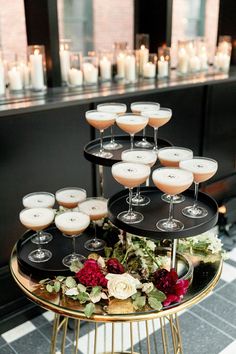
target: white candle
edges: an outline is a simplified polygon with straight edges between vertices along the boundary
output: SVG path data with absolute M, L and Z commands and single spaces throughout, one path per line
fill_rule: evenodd
M 110 60 L 105 56 L 100 60 L 100 69 L 101 79 L 104 80 L 111 80 L 112 74 L 112 64 Z
M 98 68 L 96 68 L 93 64 L 89 63 L 84 63 L 83 65 L 83 69 L 84 79 L 85 83 L 90 84 L 96 84 L 98 79 Z
M 44 77 L 43 68 L 42 53 L 41 55 L 38 49 L 34 50 L 34 54 L 31 54 L 30 57 L 31 74 L 31 78 L 32 88 L 36 90 L 40 90 L 44 88 Z
M 21 90 L 23 89 L 23 85 L 21 73 L 16 67 L 12 67 L 12 69 L 8 71 L 9 82 L 10 86 L 10 90 L 16 91 Z
M 30 71 L 29 67 L 25 63 L 21 63 L 19 67 L 19 69 L 21 73 L 21 77 L 23 84 L 24 87 L 29 87 L 30 83 Z
M 190 58 L 189 63 L 190 70 L 191 72 L 195 72 L 200 71 L 201 64 L 200 59 L 196 56 L 194 56 Z
M 142 76 L 143 75 L 144 65 L 148 62 L 149 50 L 143 45 L 141 45 L 139 52 L 139 72 Z
M 227 54 L 219 52 L 220 53 L 217 53 L 214 59 L 214 66 L 219 70 L 223 70 L 221 71 L 227 72 L 229 70 L 230 64 L 230 56 Z
M 148 63 L 144 64 L 143 69 L 143 74 L 144 78 L 155 78 L 156 74 L 156 66 L 155 64 L 151 62 L 146 62 Z
M 207 70 L 208 68 L 208 58 L 207 53 L 203 53 L 199 55 L 200 62 L 201 70 Z
M 124 53 L 120 53 L 117 57 L 117 74 L 118 78 L 124 78 L 125 76 L 125 55 Z
M 135 56 L 133 55 L 127 55 L 125 59 L 125 79 L 130 82 L 135 82 L 136 78 L 136 63 Z
M 164 57 L 162 56 L 161 56 L 159 61 L 158 62 L 158 77 L 161 78 L 168 77 L 169 72 L 168 71 L 168 61 L 165 61 Z
M 188 55 L 185 49 L 184 48 L 180 48 L 179 52 L 178 53 L 178 71 L 182 74 L 186 74 L 188 71 Z
M 70 85 L 75 86 L 81 86 L 83 82 L 83 76 L 82 71 L 75 68 L 71 68 L 68 73 L 68 81 Z
M 5 73 L 4 65 L 2 61 L 0 61 L 0 95 L 4 95 L 5 91 L 5 77 L 4 73 Z
M 65 82 L 69 81 L 68 80 L 68 74 L 70 67 L 70 51 L 65 48 L 64 45 L 61 45 L 60 50 L 60 58 L 61 72 L 62 80 Z

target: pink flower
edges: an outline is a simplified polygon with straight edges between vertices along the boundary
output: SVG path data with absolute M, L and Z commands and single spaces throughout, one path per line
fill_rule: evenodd
M 79 270 L 76 274 L 76 278 L 78 279 L 80 283 L 86 286 L 99 286 L 106 287 L 107 285 L 107 280 L 101 270 L 96 260 L 90 259 L 89 259 L 84 262 L 84 264 L 83 268 Z

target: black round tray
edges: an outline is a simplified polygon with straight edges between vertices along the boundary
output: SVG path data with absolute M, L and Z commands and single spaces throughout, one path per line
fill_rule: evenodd
M 214 227 L 218 219 L 218 207 L 216 201 L 205 193 L 199 192 L 199 205 L 207 209 L 208 213 L 206 217 L 199 219 L 186 218 L 182 213 L 182 209 L 187 206 L 192 205 L 194 201 L 194 190 L 188 190 L 182 194 L 185 196 L 185 201 L 174 205 L 174 217 L 183 222 L 185 226 L 183 230 L 172 232 L 164 232 L 157 229 L 156 224 L 159 219 L 168 218 L 169 204 L 161 200 L 161 195 L 164 194 L 155 187 L 141 187 L 141 192 L 152 200 L 149 205 L 141 207 L 133 207 L 133 210 L 139 211 L 144 215 L 144 219 L 142 222 L 135 224 L 127 224 L 117 219 L 118 214 L 123 211 L 128 210 L 128 205 L 126 201 L 128 194 L 128 190 L 123 190 L 110 198 L 108 202 L 108 215 L 113 224 L 119 228 L 135 235 L 149 237 L 155 239 L 170 239 L 188 237 L 197 235 L 207 231 L 211 228 Z
M 120 136 L 115 136 L 115 140 L 124 146 L 121 149 L 113 151 L 108 151 L 113 154 L 113 157 L 109 159 L 105 158 L 102 158 L 94 155 L 94 153 L 98 152 L 100 147 L 100 139 L 96 139 L 88 143 L 84 148 L 84 155 L 87 160 L 95 164 L 111 167 L 114 163 L 121 161 L 121 153 L 125 150 L 130 149 L 130 137 L 127 135 L 118 135 Z M 172 145 L 168 140 L 162 139 L 158 139 L 158 147 L 162 148 L 163 147 L 172 146 Z M 142 135 L 135 135 L 134 140 L 134 142 L 139 141 L 142 139 Z M 105 136 L 103 140 L 104 144 L 110 141 L 111 137 L 112 136 Z M 154 143 L 154 141 L 152 137 L 146 137 L 149 142 Z
M 62 260 L 64 257 L 72 252 L 72 240 L 68 237 L 63 236 L 61 232 L 54 226 L 47 229 L 46 231 L 50 232 L 53 236 L 53 240 L 47 244 L 42 245 L 42 248 L 49 249 L 52 253 L 52 257 L 49 261 L 41 263 L 35 263 L 31 262 L 28 258 L 29 253 L 37 248 L 37 245 L 31 242 L 31 238 L 35 232 L 33 231 L 27 231 L 23 236 L 17 243 L 17 257 L 18 263 L 23 272 L 29 275 L 32 275 L 37 278 L 53 277 L 57 275 L 70 275 L 71 273 L 68 267 L 65 267 L 62 262 Z M 76 238 L 76 251 L 86 257 L 92 252 L 85 249 L 83 245 L 87 240 L 92 238 L 92 236 L 84 233 L 82 235 Z M 97 253 L 104 254 L 101 252 L 95 252 Z

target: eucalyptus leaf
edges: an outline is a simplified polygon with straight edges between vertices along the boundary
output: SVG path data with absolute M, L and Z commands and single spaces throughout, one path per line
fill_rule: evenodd
M 148 297 L 148 302 L 151 308 L 152 308 L 159 311 L 162 309 L 162 303 L 159 301 L 154 297 Z
M 93 303 L 89 303 L 85 306 L 84 311 L 84 312 L 87 318 L 91 317 L 91 316 L 93 313 L 95 309 L 95 305 Z
M 146 302 L 146 296 L 141 296 L 137 297 L 133 303 L 133 305 L 136 310 L 139 309 L 143 308 L 145 306 Z
M 58 293 L 60 291 L 61 285 L 60 281 L 55 280 L 57 281 L 54 282 L 54 287 L 53 287 L 55 292 Z
M 65 284 L 68 288 L 72 288 L 77 286 L 77 284 L 74 278 L 70 276 L 66 278 L 66 280 Z
M 78 291 L 84 293 L 82 292 L 86 292 L 86 288 L 83 284 L 79 284 L 77 285 Z
M 79 261 L 72 261 L 72 263 L 70 267 L 70 271 L 76 273 L 83 267 L 83 264 Z
M 162 302 L 166 299 L 166 295 L 162 292 L 155 288 L 151 291 L 151 292 L 147 294 L 148 296 L 156 299 L 157 301 Z
M 54 289 L 54 287 L 52 285 L 48 284 L 46 286 L 46 290 L 50 293 L 52 293 Z
M 39 281 L 39 284 L 44 284 L 49 281 L 51 280 L 48 278 L 45 279 L 43 279 Z
M 56 279 L 57 281 L 61 282 L 66 279 L 65 278 L 64 276 L 57 276 Z
M 89 294 L 86 292 L 80 292 L 77 297 L 77 298 L 81 304 L 86 303 L 89 299 Z
M 101 292 L 102 287 L 100 286 L 97 286 L 93 287 L 91 292 L 90 295 L 90 296 L 94 297 L 99 295 Z

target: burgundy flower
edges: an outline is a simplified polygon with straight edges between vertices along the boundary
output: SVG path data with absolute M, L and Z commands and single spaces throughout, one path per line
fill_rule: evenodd
M 108 272 L 109 273 L 118 274 L 122 274 L 126 271 L 125 270 L 122 264 L 115 258 L 113 258 L 109 259 L 106 263 L 107 268 Z
M 106 287 L 107 285 L 107 280 L 101 270 L 96 260 L 90 259 L 89 259 L 84 262 L 84 264 L 83 268 L 79 270 L 76 274 L 76 278 L 78 279 L 80 283 L 86 286 L 99 286 Z
M 179 302 L 186 293 L 189 285 L 189 281 L 187 280 L 178 279 L 178 277 L 177 273 L 174 268 L 169 271 L 165 269 L 159 269 L 153 274 L 154 280 L 154 284 L 158 290 L 162 291 L 166 296 L 167 297 L 163 303 L 164 306 L 167 306 L 174 302 Z

